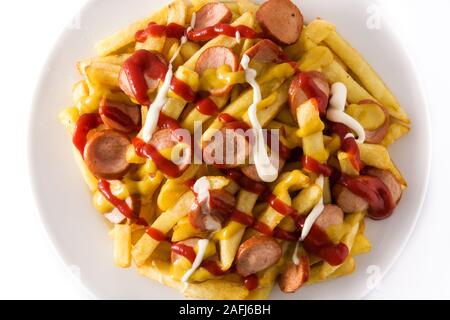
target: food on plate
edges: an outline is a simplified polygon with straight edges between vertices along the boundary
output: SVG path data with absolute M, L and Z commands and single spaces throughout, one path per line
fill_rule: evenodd
M 306 286 L 351 274 L 357 264 L 357 256 L 370 251 L 371 244 L 365 233 L 365 219 L 382 220 L 392 216 L 408 185 L 389 155 L 388 147 L 409 132 L 410 121 L 394 95 L 359 52 L 346 41 L 331 22 L 320 19 L 305 22 L 300 8 L 289 0 L 269 0 L 257 5 L 247 0 L 223 1 L 194 0 L 190 3 L 176 0 L 153 14 L 113 34 L 97 45 L 98 56 L 76 64 L 82 78 L 73 88 L 73 106 L 62 111 L 60 118 L 71 136 L 77 163 L 93 197 L 93 205 L 110 224 L 114 245 L 113 260 L 121 268 L 136 267 L 139 274 L 179 290 L 187 297 L 210 299 L 267 299 L 276 282 L 283 293 L 294 293 Z

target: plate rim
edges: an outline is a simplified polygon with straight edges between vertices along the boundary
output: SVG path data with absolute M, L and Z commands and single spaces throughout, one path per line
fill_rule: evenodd
M 399 32 L 394 26 L 392 22 L 393 16 L 384 14 L 382 21 L 388 25 L 388 31 L 400 49 L 403 56 L 412 67 L 411 72 L 419 90 L 418 94 L 424 103 L 423 114 L 425 127 L 423 133 L 427 148 L 425 161 L 426 165 L 424 185 L 420 188 L 420 198 L 416 212 L 409 231 L 403 238 L 402 242 L 394 256 L 386 265 L 380 275 L 379 281 L 382 281 L 391 270 L 404 252 L 410 241 L 412 235 L 416 229 L 418 221 L 424 213 L 423 209 L 428 192 L 431 175 L 432 154 L 433 146 L 431 123 L 429 96 L 423 79 L 421 70 L 408 52 L 409 45 L 400 37 Z M 55 233 L 51 231 L 48 219 L 43 213 L 44 209 L 43 201 L 39 195 L 37 177 L 37 170 L 33 155 L 33 136 L 36 124 L 33 120 L 38 110 L 38 96 L 45 88 L 45 84 L 43 81 L 50 66 L 62 44 L 64 36 L 68 28 L 64 26 L 49 48 L 48 53 L 40 68 L 34 89 L 31 101 L 31 110 L 28 117 L 27 130 L 27 162 L 33 201 L 36 205 L 35 213 L 39 218 L 41 230 L 45 230 L 45 237 L 50 242 L 52 249 L 62 266 L 67 268 L 70 264 L 67 254 L 57 239 Z M 77 278 L 73 275 L 71 275 L 75 278 L 83 293 L 89 296 L 93 299 L 103 299 L 97 293 L 97 291 L 91 283 L 83 281 L 83 278 Z M 78 9 L 76 14 L 81 15 L 99 0 L 89 0 Z M 367 287 L 359 298 L 361 300 L 369 298 L 370 293 L 376 289 Z M 169 0 L 159 0 L 162 4 L 170 2 Z M 375 4 L 379 4 L 381 0 L 372 0 Z

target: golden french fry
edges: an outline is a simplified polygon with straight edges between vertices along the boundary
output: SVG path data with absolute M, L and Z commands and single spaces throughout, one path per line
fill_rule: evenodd
M 122 49 L 130 44 L 135 42 L 135 38 L 136 32 L 140 30 L 145 28 L 150 22 L 154 22 L 160 24 L 166 24 L 167 20 L 168 11 L 168 7 L 165 7 L 152 14 L 148 17 L 139 21 L 135 22 L 124 29 L 118 31 L 112 35 L 101 41 L 96 45 L 96 49 L 99 56 L 106 56 L 110 54 L 118 51 Z
M 394 142 L 398 140 L 408 133 L 410 130 L 410 128 L 400 123 L 392 123 L 390 126 L 387 134 L 381 143 L 383 146 L 387 147 L 394 143 Z
M 127 224 L 116 224 L 114 227 L 114 261 L 117 266 L 122 268 L 126 268 L 130 267 L 131 263 L 131 226 Z
M 396 99 L 378 75 L 357 50 L 356 50 L 336 32 L 332 31 L 324 41 L 345 63 L 353 72 L 358 78 L 370 94 L 372 94 L 376 99 L 378 101 L 387 108 L 392 116 L 404 122 L 409 123 L 408 117 Z

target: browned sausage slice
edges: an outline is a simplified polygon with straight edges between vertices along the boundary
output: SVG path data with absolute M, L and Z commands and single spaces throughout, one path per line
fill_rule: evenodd
M 226 167 L 230 168 L 245 164 L 248 158 L 250 151 L 249 143 L 242 130 L 223 129 L 216 132 L 210 141 L 206 143 L 203 149 L 203 159 L 206 164 Z
M 386 186 L 389 190 L 391 193 L 394 203 L 398 203 L 401 197 L 402 193 L 402 189 L 400 184 L 395 177 L 391 172 L 387 170 L 383 170 L 375 168 L 371 168 L 367 170 L 367 175 L 379 178 Z
M 256 166 L 254 165 L 246 165 L 241 168 L 242 173 L 247 177 L 257 182 L 263 182 L 260 178 L 257 172 Z M 279 162 L 278 171 L 281 172 L 282 168 L 283 168 L 286 161 L 285 159 L 279 158 Z
M 351 192 L 350 190 L 338 184 L 333 187 L 333 194 L 335 198 L 337 204 L 344 212 L 349 213 L 361 212 L 366 210 L 370 207 L 367 201 Z
M 289 0 L 270 0 L 261 5 L 261 6 L 256 13 L 256 19 L 265 33 L 278 43 L 285 45 L 289 45 L 294 43 L 299 39 L 303 26 L 303 17 L 298 7 Z
M 258 272 L 264 270 L 278 262 L 282 254 L 282 250 L 277 241 L 266 236 L 254 236 L 240 245 L 236 258 L 236 267 L 237 271 L 241 276 L 245 277 Z
M 103 98 L 100 103 L 99 109 L 99 113 L 105 125 L 112 129 L 124 132 L 130 132 L 134 130 L 137 130 L 141 120 L 141 115 L 140 110 L 138 106 L 110 100 Z
M 171 129 L 162 129 L 157 131 L 153 134 L 151 139 L 148 144 L 150 144 L 160 151 L 166 149 L 174 147 L 181 142 L 174 136 Z M 181 171 L 187 168 L 190 163 L 191 158 L 189 153 L 189 156 L 184 157 L 180 159 L 177 159 L 177 164 Z M 171 159 L 173 161 L 175 160 Z
M 224 190 L 210 190 L 210 199 L 209 203 L 201 203 L 190 211 L 188 215 L 191 225 L 202 231 L 216 231 L 221 229 L 223 223 L 226 219 L 231 210 L 235 206 L 236 202 L 235 197 L 230 193 Z
M 289 61 L 289 59 L 279 46 L 270 40 L 266 39 L 263 39 L 253 46 L 244 53 L 252 60 L 258 60 L 263 62 L 272 63 L 280 63 Z
M 232 18 L 232 13 L 230 9 L 226 5 L 222 3 L 208 3 L 200 8 L 196 13 L 196 17 L 194 29 L 201 29 L 223 23 L 229 23 Z
M 298 265 L 291 262 L 288 265 L 285 271 L 281 275 L 279 279 L 279 286 L 282 291 L 286 293 L 294 293 L 300 289 L 303 285 L 303 284 L 307 282 L 309 278 L 310 268 L 310 261 L 308 256 L 302 249 L 299 254 L 299 263 Z
M 387 134 L 389 130 L 390 124 L 390 116 L 386 108 L 380 105 L 379 106 L 383 111 L 385 116 L 385 120 L 383 124 L 378 128 L 374 130 L 365 130 L 366 137 L 365 142 L 368 143 L 373 144 L 377 144 L 381 143 Z M 371 101 L 367 103 L 373 103 Z M 359 102 L 361 103 L 359 104 L 363 103 L 365 102 Z
M 324 209 L 320 215 L 315 222 L 316 225 L 323 230 L 327 230 L 329 227 L 342 224 L 344 220 L 344 215 L 343 210 L 339 207 L 335 205 L 326 205 Z
M 195 71 L 201 76 L 207 69 L 216 69 L 224 65 L 230 66 L 232 71 L 236 71 L 238 69 L 239 63 L 238 59 L 235 53 L 230 49 L 226 47 L 220 46 L 215 46 L 207 49 L 202 53 L 198 59 L 195 67 Z M 229 93 L 232 87 L 233 86 L 226 86 L 223 88 L 219 88 L 211 90 L 211 94 L 215 96 L 223 96 Z
M 88 141 L 84 152 L 84 158 L 87 165 L 94 175 L 98 177 L 111 180 L 116 179 L 121 179 L 129 169 L 130 165 L 126 159 L 126 155 L 127 149 L 130 144 L 129 139 L 124 135 L 116 131 L 110 130 L 106 130 L 95 133 Z
M 289 95 L 289 104 L 292 116 L 297 120 L 297 108 L 311 98 L 322 98 L 317 101 L 323 105 L 318 107 L 321 109 L 325 109 L 328 104 L 328 100 L 330 95 L 330 87 L 328 82 L 325 76 L 321 72 L 315 71 L 310 72 L 302 73 L 297 74 L 293 79 L 288 93 Z

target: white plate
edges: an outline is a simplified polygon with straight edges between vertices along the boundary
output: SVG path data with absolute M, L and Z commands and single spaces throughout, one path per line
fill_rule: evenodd
M 79 267 L 82 282 L 97 298 L 178 299 L 183 298 L 178 292 L 139 276 L 133 269 L 125 270 L 114 267 L 112 255 L 112 242 L 108 235 L 109 227 L 103 218 L 93 209 L 89 193 L 75 164 L 69 138 L 56 116 L 61 109 L 71 104 L 71 86 L 79 78 L 75 69 L 75 61 L 95 55 L 94 44 L 112 32 L 148 14 L 167 2 L 165 1 L 136 0 L 132 1 L 114 0 L 93 0 L 84 8 L 74 24 L 75 28 L 65 30 L 50 55 L 39 82 L 34 101 L 33 112 L 30 128 L 30 163 L 32 180 L 43 223 L 60 254 L 68 265 Z M 387 22 L 381 16 L 381 28 L 374 30 L 369 29 L 366 23 L 374 3 L 372 0 L 304 0 L 298 1 L 307 21 L 319 16 L 335 23 L 338 29 L 356 48 L 360 50 L 391 88 L 407 111 L 413 122 L 412 132 L 391 149 L 394 160 L 409 182 L 409 187 L 395 213 L 390 219 L 382 222 L 368 221 L 367 233 L 373 245 L 373 252 L 357 258 L 357 271 L 352 275 L 337 280 L 303 288 L 297 295 L 282 295 L 277 288 L 270 298 L 277 299 L 359 299 L 365 297 L 371 289 L 374 277 L 385 274 L 400 254 L 413 230 L 421 209 L 428 181 L 430 146 L 430 138 L 427 107 L 420 82 L 413 64 Z

